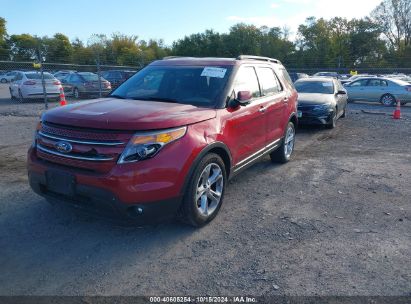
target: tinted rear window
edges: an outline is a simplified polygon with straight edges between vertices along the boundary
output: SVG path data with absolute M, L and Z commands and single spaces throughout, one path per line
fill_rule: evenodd
M 41 79 L 41 73 L 37 73 L 35 72 L 33 73 L 25 73 L 26 77 L 29 79 Z M 43 73 L 44 75 L 44 79 L 52 79 L 55 77 L 49 73 Z
M 98 75 L 93 73 L 79 73 L 79 75 L 87 81 L 98 81 Z

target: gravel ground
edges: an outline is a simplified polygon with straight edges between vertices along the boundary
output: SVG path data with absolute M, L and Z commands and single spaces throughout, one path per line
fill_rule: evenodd
M 411 295 L 411 205 L 411 106 L 403 107 L 403 120 L 395 121 L 388 115 L 393 111 L 378 105 L 361 103 L 351 104 L 348 117 L 339 121 L 336 129 L 304 128 L 298 133 L 296 150 L 292 161 L 285 165 L 272 165 L 267 157 L 232 180 L 227 190 L 224 204 L 215 220 L 202 229 L 195 229 L 176 223 L 169 223 L 141 228 L 123 226 L 80 214 L 68 208 L 48 205 L 43 199 L 32 192 L 27 183 L 25 164 L 25 153 L 31 142 L 34 127 L 43 106 L 41 102 L 31 102 L 21 105 L 11 102 L 7 97 L 7 86 L 1 85 L 0 90 L 0 270 L 0 295 L 282 295 Z

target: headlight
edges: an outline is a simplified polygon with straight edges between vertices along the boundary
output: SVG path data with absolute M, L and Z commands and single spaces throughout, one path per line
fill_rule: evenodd
M 38 133 L 40 131 L 42 123 L 42 121 L 39 121 L 37 124 L 34 134 L 32 143 L 32 147 L 35 148 L 37 143 Z
M 139 161 L 150 158 L 154 156 L 166 145 L 184 136 L 188 127 L 182 127 L 178 128 L 158 131 L 156 132 L 138 132 L 133 136 L 118 160 L 119 164 Z

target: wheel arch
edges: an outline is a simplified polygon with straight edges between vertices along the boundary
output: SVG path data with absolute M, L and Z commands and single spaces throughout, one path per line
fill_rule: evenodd
M 204 147 L 201 151 L 196 157 L 192 163 L 181 190 L 181 194 L 184 195 L 190 180 L 192 177 L 195 169 L 201 160 L 204 156 L 210 153 L 214 153 L 220 156 L 224 163 L 228 180 L 231 173 L 232 159 L 231 153 L 228 147 L 224 143 L 220 142 L 214 142 Z

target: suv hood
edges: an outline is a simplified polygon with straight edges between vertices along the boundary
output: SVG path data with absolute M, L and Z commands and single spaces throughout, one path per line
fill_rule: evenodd
M 214 118 L 216 117 L 216 109 L 201 108 L 190 105 L 164 102 L 133 100 L 125 100 L 113 98 L 101 98 L 87 101 L 53 109 L 45 113 L 42 117 L 43 121 L 59 124 L 79 127 L 118 130 L 142 130 L 165 129 L 175 127 L 183 126 Z

